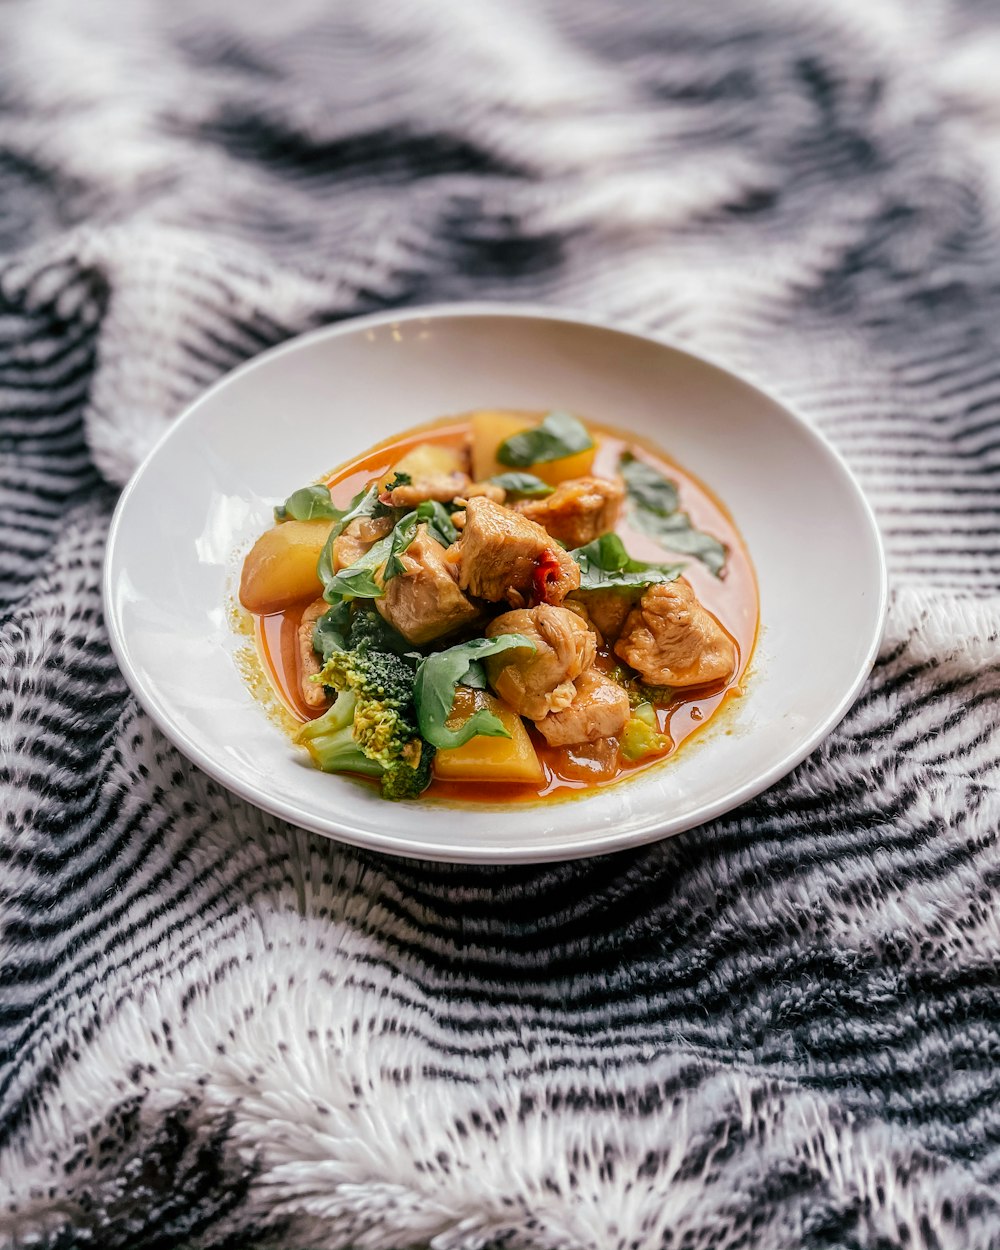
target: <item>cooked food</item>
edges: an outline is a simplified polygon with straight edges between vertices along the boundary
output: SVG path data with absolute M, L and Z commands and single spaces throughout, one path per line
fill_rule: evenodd
M 551 746 L 563 746 L 581 743 L 592 743 L 618 737 L 626 726 L 630 715 L 629 693 L 620 684 L 594 667 L 586 668 L 575 680 L 573 698 L 564 708 L 550 712 L 536 722 L 536 727 Z
M 303 611 L 298 631 L 298 653 L 301 676 L 300 681 L 302 700 L 312 709 L 324 709 L 328 706 L 329 698 L 323 685 L 314 680 L 320 672 L 322 667 L 313 639 L 317 621 L 326 613 L 329 606 L 323 598 L 316 599 Z
M 570 549 L 582 547 L 615 528 L 621 514 L 625 496 L 624 482 L 620 478 L 602 479 L 588 476 L 563 482 L 546 498 L 525 500 L 514 504 L 515 509 L 525 516 L 541 525 L 551 536 Z
M 540 600 L 547 603 L 560 603 L 571 590 L 579 586 L 580 572 L 576 564 L 543 527 L 484 497 L 473 497 L 465 505 L 465 520 L 453 558 L 457 565 L 459 586 L 474 596 L 494 603 L 505 602 L 517 606 Z
M 652 586 L 626 618 L 621 636 L 615 644 L 615 654 L 635 668 L 644 680 L 652 685 L 682 687 L 702 684 L 730 677 L 736 662 L 735 646 L 714 617 L 701 606 L 689 584 L 682 577 L 673 582 Z
M 402 569 L 397 575 L 383 584 L 383 595 L 374 601 L 379 612 L 407 641 L 415 645 L 422 645 L 452 633 L 463 626 L 469 625 L 481 615 L 480 609 L 462 592 L 455 577 L 456 565 L 448 561 L 446 550 L 432 537 L 426 525 L 417 526 L 416 535 L 400 558 Z
M 757 616 L 754 576 L 741 541 L 722 509 L 684 472 L 615 432 L 587 425 L 569 413 L 528 414 L 489 410 L 406 434 L 347 464 L 327 480 L 297 489 L 275 510 L 275 520 L 243 561 L 240 602 L 257 616 L 262 652 L 285 704 L 301 723 L 296 739 L 319 769 L 367 778 L 389 800 L 438 796 L 496 802 L 609 783 L 664 758 L 734 690 L 752 652 Z
M 524 648 L 491 658 L 485 666 L 491 686 L 517 713 L 536 721 L 552 712 L 567 707 L 575 695 L 574 681 L 596 658 L 596 639 L 580 616 L 566 609 L 542 603 L 534 608 L 507 612 L 494 619 L 486 628 L 486 636 L 490 638 L 506 634 L 519 634 L 534 644 L 531 650 Z

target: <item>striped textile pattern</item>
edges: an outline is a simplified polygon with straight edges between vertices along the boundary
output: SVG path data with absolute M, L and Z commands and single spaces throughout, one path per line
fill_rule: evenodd
M 487 1250 L 1000 1247 L 1000 794 L 1000 353 L 1000 15 L 986 0 L 477 0 L 291 0 L 279 5 L 38 0 L 4 7 L 0 125 L 0 1246 L 57 1249 Z M 885 645 L 869 684 L 838 731 L 784 782 L 724 819 L 653 847 L 597 861 L 498 869 L 396 862 L 307 835 L 242 804 L 181 759 L 129 696 L 109 651 L 98 595 L 103 543 L 117 491 L 170 418 L 223 371 L 293 333 L 374 309 L 464 298 L 541 300 L 631 322 L 713 354 L 795 404 L 845 454 L 876 508 L 888 546 L 893 592 Z

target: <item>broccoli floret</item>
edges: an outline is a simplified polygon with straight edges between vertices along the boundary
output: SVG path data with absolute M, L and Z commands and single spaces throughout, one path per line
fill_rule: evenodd
M 296 739 L 305 746 L 317 767 L 326 772 L 348 771 L 381 778 L 383 772 L 381 764 L 365 755 L 354 738 L 353 722 L 357 699 L 354 694 L 346 691 L 339 694 L 329 710 L 303 727 Z
M 429 785 L 434 749 L 420 737 L 413 702 L 414 666 L 410 660 L 387 649 L 383 623 L 375 610 L 356 610 L 349 633 L 347 650 L 332 652 L 316 680 L 340 692 L 332 709 L 302 730 L 298 739 L 306 746 L 318 766 L 326 771 L 351 771 L 381 777 L 383 798 L 396 800 L 416 797 Z
M 633 709 L 645 703 L 649 703 L 657 707 L 665 707 L 669 705 L 674 695 L 673 689 L 665 686 L 655 686 L 647 683 L 637 677 L 627 686 L 630 704 Z
M 662 755 L 671 745 L 670 737 L 660 732 L 654 708 L 650 702 L 643 702 L 635 707 L 620 737 L 620 749 L 625 758 L 634 762 L 652 755 Z

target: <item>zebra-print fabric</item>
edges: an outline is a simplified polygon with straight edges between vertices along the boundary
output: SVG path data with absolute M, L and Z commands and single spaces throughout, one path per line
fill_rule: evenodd
M 999 25 L 995 5 L 894 0 L 478 0 L 233 4 L 37 0 L 4 8 L 0 105 L 0 564 L 3 594 L 0 843 L 0 1244 L 54 1250 L 272 1247 L 467 1250 L 1000 1246 L 1000 795 L 1000 440 Z M 472 297 L 546 300 L 630 321 L 709 351 L 791 400 L 843 450 L 876 505 L 889 550 L 894 593 L 884 650 L 869 684 L 841 728 L 785 782 L 726 818 L 660 845 L 600 861 L 490 870 L 379 859 L 299 832 L 243 805 L 196 772 L 160 737 L 125 689 L 108 649 L 98 592 L 104 534 L 117 489 L 176 411 L 229 367 L 295 332 L 376 308 Z

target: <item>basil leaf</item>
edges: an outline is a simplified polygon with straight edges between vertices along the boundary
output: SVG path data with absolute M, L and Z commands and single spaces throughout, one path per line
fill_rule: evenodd
M 416 535 L 418 520 L 418 514 L 415 510 L 404 516 L 397 524 L 392 532 L 389 553 L 383 578 L 383 586 L 404 571 L 404 566 L 400 558 L 410 545 Z
M 482 690 L 487 688 L 487 677 L 485 668 L 482 662 L 478 660 L 473 660 L 464 675 L 458 683 L 472 689 Z
M 550 412 L 538 426 L 514 435 L 501 442 L 497 450 L 497 459 L 506 466 L 520 468 L 561 459 L 593 448 L 594 442 L 586 427 L 576 418 L 566 412 Z
M 719 540 L 692 527 L 689 516 L 679 510 L 679 494 L 676 484 L 663 477 L 655 468 L 627 453 L 620 458 L 619 470 L 625 481 L 631 505 L 629 519 L 636 528 L 663 543 L 669 550 L 693 556 L 700 560 L 718 577 L 726 560 L 726 548 Z
M 336 517 L 340 514 L 332 502 L 329 488 L 321 483 L 297 489 L 288 497 L 283 505 L 276 506 L 273 510 L 276 521 L 292 520 L 303 521 Z
M 324 599 L 333 604 L 339 597 L 339 592 L 331 589 L 331 584 L 338 575 L 334 571 L 332 561 L 332 551 L 334 542 L 350 522 L 358 517 L 371 517 L 377 515 L 377 510 L 383 507 L 379 502 L 377 486 L 372 486 L 356 494 L 345 511 L 336 511 L 337 519 L 324 545 L 317 563 L 317 574 L 324 587 Z
M 457 540 L 458 532 L 451 519 L 451 515 L 443 503 L 428 500 L 420 503 L 416 510 L 416 515 L 419 521 L 427 523 L 430 534 L 443 546 L 447 547 Z
M 619 471 L 625 482 L 629 497 L 636 504 L 664 517 L 677 511 L 679 504 L 679 493 L 676 484 L 663 477 L 655 468 L 643 461 L 637 459 L 630 453 L 625 453 L 619 461 Z
M 504 634 L 491 639 L 478 638 L 432 654 L 423 659 L 417 669 L 414 687 L 414 701 L 421 735 L 436 748 L 445 749 L 461 746 L 477 735 L 505 737 L 510 736 L 498 717 L 486 709 L 479 709 L 457 729 L 450 729 L 446 723 L 454 704 L 456 687 L 470 675 L 473 683 L 479 681 L 479 671 L 475 666 L 484 658 L 517 648 L 535 649 L 534 643 L 520 634 Z
M 408 513 L 399 520 L 394 528 L 383 580 L 383 585 L 404 572 L 404 566 L 400 558 L 414 540 L 419 523 L 426 524 L 429 534 L 441 545 L 447 547 L 457 539 L 458 533 L 445 506 L 436 501 L 423 501 L 415 510 Z
M 348 602 L 342 601 L 329 608 L 315 623 L 312 638 L 313 649 L 321 656 L 324 664 L 334 652 L 346 649 L 346 638 L 350 623 L 350 606 Z
M 332 603 L 345 598 L 380 598 L 385 590 L 375 579 L 375 573 L 388 559 L 392 547 L 394 532 L 374 543 L 370 549 L 351 565 L 332 576 L 325 586 L 324 597 Z
M 531 473 L 511 471 L 489 478 L 490 482 L 501 487 L 509 494 L 530 498 L 540 498 L 545 497 L 553 493 L 554 488 Z
M 569 553 L 579 566 L 581 573 L 580 590 L 642 587 L 674 580 L 684 568 L 682 564 L 653 564 L 632 559 L 628 554 L 620 537 L 614 533 L 606 533 L 584 546 Z
M 717 539 L 692 527 L 690 519 L 686 513 L 676 512 L 663 518 L 645 508 L 635 508 L 630 511 L 629 521 L 633 526 L 655 539 L 671 551 L 693 556 L 705 564 L 714 575 L 718 576 L 725 565 L 727 553 L 725 546 Z

